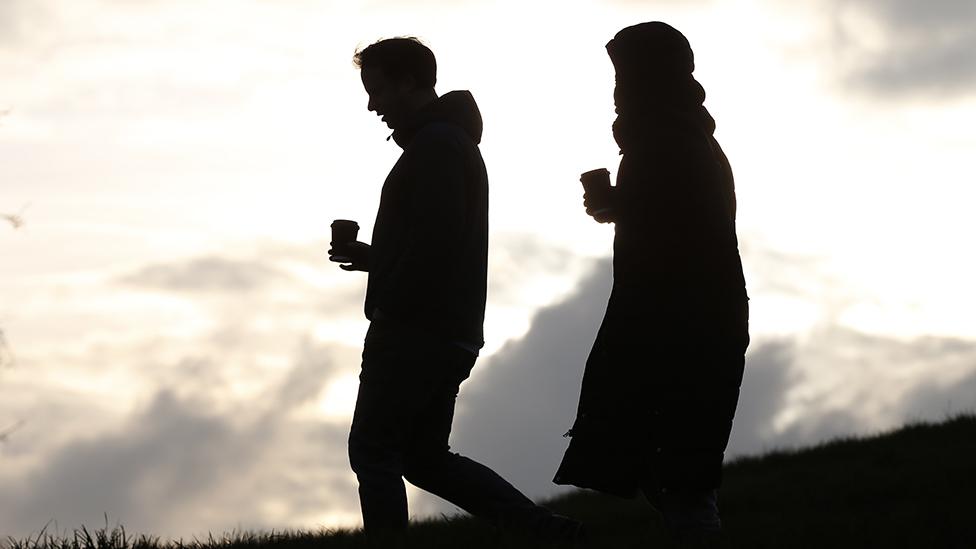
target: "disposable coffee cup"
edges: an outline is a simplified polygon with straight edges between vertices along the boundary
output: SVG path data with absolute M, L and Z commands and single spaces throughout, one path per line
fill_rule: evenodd
M 610 172 L 606 168 L 601 168 L 582 173 L 580 179 L 584 189 L 585 194 L 592 196 L 598 201 L 602 199 L 608 202 L 611 187 Z M 610 206 L 593 211 L 594 215 L 601 214 L 610 210 Z
M 611 186 L 610 173 L 606 168 L 601 168 L 582 173 L 580 177 L 584 190 L 588 194 L 599 194 L 608 192 Z
M 332 235 L 331 247 L 336 254 L 332 258 L 339 262 L 347 262 L 351 261 L 351 257 L 340 255 L 342 251 L 348 249 L 348 245 L 356 241 L 358 236 L 359 226 L 356 221 L 339 219 L 333 221 L 331 225 Z

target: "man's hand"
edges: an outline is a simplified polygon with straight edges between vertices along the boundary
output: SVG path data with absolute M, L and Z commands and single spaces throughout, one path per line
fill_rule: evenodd
M 588 193 L 584 193 L 584 206 L 587 214 L 594 218 L 598 223 L 608 223 L 614 221 L 613 202 L 613 193 L 614 189 L 610 188 L 606 193 L 601 192 L 599 195 Z
M 334 243 L 329 243 L 333 246 L 328 251 L 330 261 L 343 264 L 339 268 L 348 271 L 359 271 L 368 272 L 370 259 L 370 245 L 357 241 L 349 243 L 343 244 L 337 247 Z

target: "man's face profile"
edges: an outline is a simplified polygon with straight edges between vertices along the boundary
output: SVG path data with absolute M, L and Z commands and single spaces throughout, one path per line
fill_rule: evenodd
M 370 67 L 361 69 L 361 76 L 364 88 L 369 97 L 368 110 L 377 113 L 390 129 L 396 130 L 402 122 L 406 112 L 406 100 L 413 88 L 411 80 L 399 81 L 390 79 L 381 68 Z

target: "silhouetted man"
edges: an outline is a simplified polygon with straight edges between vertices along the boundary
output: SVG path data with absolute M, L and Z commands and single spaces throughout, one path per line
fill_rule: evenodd
M 334 243 L 329 256 L 346 270 L 369 271 L 364 313 L 371 322 L 365 339 L 359 392 L 349 439 L 349 458 L 358 479 L 364 526 L 367 532 L 404 530 L 409 519 L 403 479 L 495 524 L 550 537 L 573 537 L 578 531 L 578 524 L 538 506 L 490 469 L 470 459 L 450 452 L 448 442 L 459 385 L 467 378 L 482 346 L 487 280 L 488 202 L 487 172 L 478 147 L 482 133 L 482 117 L 470 92 L 456 90 L 439 98 L 435 92 L 436 64 L 433 52 L 414 38 L 394 38 L 375 43 L 354 55 L 369 99 L 368 105 L 393 131 L 392 137 L 404 151 L 384 183 L 370 246 L 359 241 L 342 247 Z

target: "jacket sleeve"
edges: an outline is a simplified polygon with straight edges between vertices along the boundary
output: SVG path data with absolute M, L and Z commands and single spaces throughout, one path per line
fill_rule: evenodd
M 434 126 L 426 129 L 416 136 L 411 148 L 408 168 L 409 188 L 404 198 L 407 221 L 404 226 L 403 245 L 390 277 L 392 287 L 390 292 L 389 313 L 394 316 L 411 316 L 409 309 L 423 307 L 431 300 L 435 300 L 442 289 L 440 282 L 452 267 L 465 231 L 467 185 L 465 152 L 459 137 L 443 126 Z

